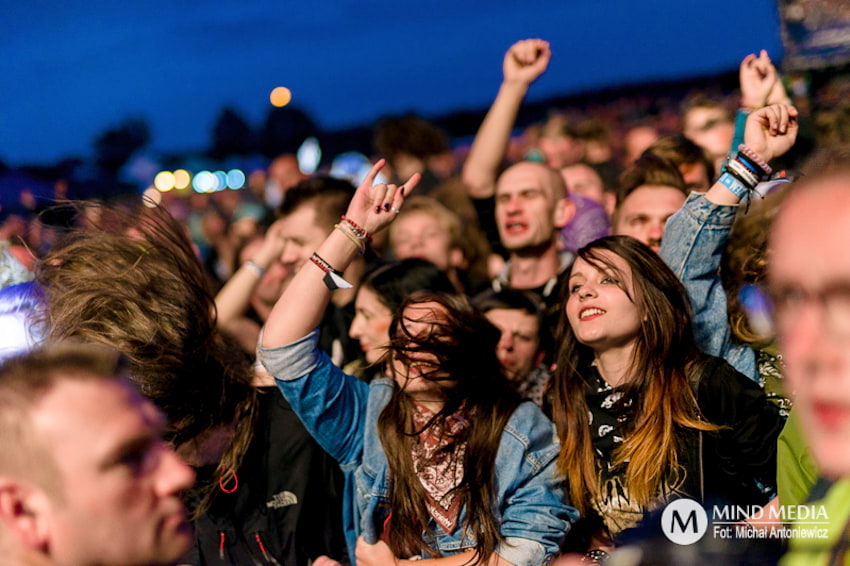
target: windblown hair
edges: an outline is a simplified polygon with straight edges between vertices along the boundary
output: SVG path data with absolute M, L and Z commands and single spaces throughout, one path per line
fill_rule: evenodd
M 624 441 L 614 454 L 613 466 L 626 466 L 625 478 L 631 497 L 642 506 L 648 506 L 657 498 L 663 485 L 672 478 L 681 477 L 677 452 L 679 448 L 677 429 L 717 430 L 702 419 L 690 382 L 698 378 L 701 358 L 693 339 L 690 306 L 684 288 L 675 275 L 651 249 L 632 237 L 610 236 L 595 241 L 578 251 L 579 256 L 597 269 L 620 281 L 626 279 L 607 254 L 613 254 L 625 260 L 631 271 L 634 290 L 632 294 L 621 282 L 620 286 L 637 308 L 642 320 L 627 381 L 619 405 L 628 415 Z M 594 360 L 594 350 L 579 342 L 565 316 L 559 324 L 559 351 L 552 386 L 553 416 L 562 445 L 557 468 L 567 479 L 571 502 L 584 514 L 592 509 L 592 502 L 600 497 L 599 473 L 592 443 L 586 396 L 589 384 L 585 375 Z M 567 283 L 562 291 L 565 304 L 569 287 Z
M 413 293 L 419 291 L 428 291 L 451 294 L 455 292 L 453 285 L 446 275 L 431 262 L 420 258 L 408 258 L 401 261 L 383 264 L 373 268 L 365 273 L 361 282 L 361 288 L 365 287 L 374 291 L 380 302 L 393 313 L 397 312 L 404 301 Z
M 251 439 L 257 404 L 250 364 L 235 343 L 216 329 L 213 293 L 184 230 L 163 208 L 124 211 L 89 203 L 84 206 L 95 207 L 100 212 L 89 216 L 96 219 L 86 227 L 70 232 L 39 265 L 36 275 L 45 296 L 44 318 L 49 340 L 73 339 L 112 346 L 128 356 L 130 363 L 130 376 L 144 395 L 163 411 L 171 424 L 167 439 L 177 447 L 220 425 L 235 425 L 235 435 L 220 462 L 226 480 L 237 470 Z M 195 513 L 201 513 L 211 501 L 217 487 L 213 484 L 195 486 L 201 503 Z
M 500 332 L 462 296 L 419 291 L 407 299 L 395 314 L 390 330 L 391 350 L 384 359 L 389 363 L 394 359 L 401 360 L 405 366 L 410 363 L 410 356 L 433 355 L 438 363 L 430 378 L 439 384 L 446 400 L 443 409 L 426 425 L 425 429 L 441 422 L 462 407 L 471 424 L 460 440 L 467 443 L 464 461 L 464 475 L 456 490 L 466 514 L 465 524 L 458 526 L 476 535 L 475 556 L 470 562 L 486 562 L 502 539 L 493 509 L 496 504 L 495 461 L 503 429 L 520 401 L 504 375 L 495 353 Z M 397 386 L 394 394 L 378 420 L 378 433 L 389 464 L 390 482 L 389 498 L 394 517 L 390 523 L 390 546 L 397 556 L 420 554 L 424 545 L 436 557 L 433 538 L 422 539 L 422 525 L 428 525 L 430 516 L 425 504 L 425 492 L 414 468 L 411 453 L 415 437 L 422 432 L 413 426 L 413 401 Z M 426 336 L 412 334 L 407 327 L 411 314 L 406 308 L 435 302 L 445 312 Z

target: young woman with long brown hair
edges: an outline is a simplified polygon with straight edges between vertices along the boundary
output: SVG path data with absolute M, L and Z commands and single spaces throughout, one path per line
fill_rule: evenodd
M 495 354 L 500 332 L 462 298 L 430 293 L 412 295 L 395 313 L 384 360 L 389 378 L 375 378 L 369 385 L 339 370 L 316 347 L 318 324 L 333 287 L 346 284 L 338 278 L 369 236 L 389 225 L 403 205 L 405 193 L 416 185 L 418 174 L 402 186 L 372 184 L 383 163 L 379 161 L 359 187 L 344 218 L 292 280 L 264 326 L 260 352 L 263 363 L 308 429 L 324 448 L 340 462 L 347 476 L 344 518 L 347 539 L 359 566 L 397 564 L 409 558 L 426 557 L 416 564 L 541 564 L 554 554 L 576 511 L 567 505 L 554 470 L 559 449 L 551 423 L 533 403 L 523 403 L 512 393 Z
M 562 442 L 558 468 L 568 481 L 570 500 L 588 520 L 597 545 L 608 546 L 625 530 L 637 526 L 648 512 L 677 497 L 689 497 L 705 503 L 764 504 L 764 488 L 774 485 L 776 440 L 783 423 L 781 417 L 758 386 L 723 361 L 700 353 L 694 342 L 689 304 L 681 283 L 652 250 L 631 237 L 615 236 L 599 239 L 580 250 L 567 283 L 557 371 L 553 383 L 553 414 Z

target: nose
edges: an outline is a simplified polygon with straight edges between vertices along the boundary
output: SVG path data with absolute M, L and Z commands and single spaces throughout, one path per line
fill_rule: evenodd
M 592 284 L 586 283 L 581 286 L 578 293 L 579 299 L 583 300 L 588 298 L 592 298 L 596 296 L 597 292 L 595 288 Z
M 650 225 L 648 234 L 650 239 L 660 241 L 663 235 L 665 226 L 664 222 L 658 221 L 650 223 Z
M 513 350 L 513 342 L 514 344 L 513 335 L 509 330 L 503 330 L 500 337 L 497 347 L 504 350 L 509 351 Z
M 193 485 L 195 481 L 195 473 L 172 448 L 165 446 L 163 455 L 160 460 L 159 472 L 157 480 L 157 484 L 158 492 L 163 495 L 169 495 L 178 493 L 187 489 Z
M 297 245 L 291 242 L 287 242 L 281 255 L 280 262 L 285 266 L 296 266 L 300 258 L 299 250 Z
M 349 336 L 354 339 L 358 339 L 362 336 L 361 329 L 361 320 L 362 318 L 360 314 L 356 314 L 351 323 L 349 330 Z

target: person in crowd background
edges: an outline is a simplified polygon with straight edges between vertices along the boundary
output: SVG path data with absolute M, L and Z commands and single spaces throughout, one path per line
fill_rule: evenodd
M 361 358 L 345 366 L 345 372 L 369 382 L 375 377 L 380 375 L 383 368 L 381 363 L 390 345 L 389 331 L 393 318 L 406 298 L 418 291 L 430 291 L 448 294 L 456 293 L 455 287 L 445 274 L 432 263 L 426 260 L 417 258 L 408 258 L 398 262 L 378 265 L 364 275 L 355 298 L 355 315 L 349 331 L 352 338 L 358 340 L 363 354 Z

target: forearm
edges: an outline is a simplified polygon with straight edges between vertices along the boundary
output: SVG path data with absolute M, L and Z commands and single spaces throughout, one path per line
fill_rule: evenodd
M 521 82 L 503 82 L 493 103 L 476 135 L 462 171 L 462 177 L 472 198 L 486 198 L 493 195 L 498 171 L 507 151 L 512 130 L 521 104 L 527 92 L 529 85 Z
M 291 343 L 304 336 L 319 324 L 330 297 L 330 292 L 323 280 L 325 273 L 311 261 L 306 261 L 294 277 L 274 307 L 264 327 L 262 345 L 267 348 L 273 348 Z M 358 251 L 352 242 L 338 230 L 334 230 L 315 252 L 333 268 L 344 272 Z
M 250 303 L 250 299 L 260 280 L 261 274 L 257 272 L 255 268 L 243 263 L 217 294 L 215 298 L 215 303 L 217 314 L 217 326 L 224 329 L 237 318 L 245 313 Z M 262 270 L 268 266 L 258 265 Z

